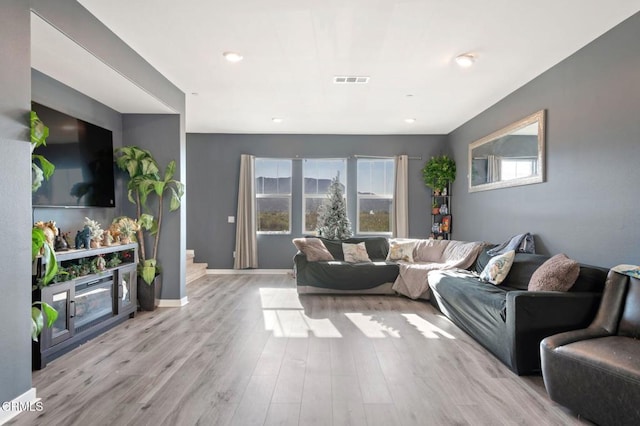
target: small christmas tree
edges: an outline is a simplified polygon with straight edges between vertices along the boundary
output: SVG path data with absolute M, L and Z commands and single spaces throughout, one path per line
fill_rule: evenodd
M 327 198 L 320 208 L 317 229 L 318 235 L 324 238 L 336 240 L 340 240 L 350 238 L 353 234 L 346 210 L 346 206 L 338 174 L 332 181 L 328 189 Z

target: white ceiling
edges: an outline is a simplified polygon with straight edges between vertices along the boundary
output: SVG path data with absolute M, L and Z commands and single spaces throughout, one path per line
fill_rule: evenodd
M 451 131 L 640 10 L 640 0 L 540 0 L 536 1 L 504 0 L 241 0 L 78 0 L 85 7 L 187 95 L 187 132 L 359 134 L 445 134 Z M 338 85 L 331 83 L 335 75 L 362 75 L 371 77 L 368 85 Z M 464 52 L 473 52 L 478 58 L 473 68 L 459 69 L 452 58 Z M 239 51 L 245 59 L 235 64 L 224 61 L 222 51 Z M 85 86 L 81 91 L 123 112 L 128 108 L 114 105 Z M 58 65 L 40 64 L 42 73 Z M 285 118 L 282 123 L 272 123 L 273 116 Z M 416 122 L 408 125 L 404 118 L 416 118 Z M 134 96 L 123 98 L 135 106 Z M 73 77 L 63 82 L 75 87 Z M 97 78 L 92 85 L 105 86 Z
M 32 12 L 31 17 L 31 63 L 32 67 L 122 113 L 134 113 L 138 112 L 153 113 L 176 113 L 172 109 L 107 65 Z

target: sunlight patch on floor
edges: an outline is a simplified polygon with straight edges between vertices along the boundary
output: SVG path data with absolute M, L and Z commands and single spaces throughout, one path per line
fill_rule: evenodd
M 263 310 L 263 314 L 265 326 L 265 330 L 272 330 L 274 337 L 281 337 L 304 338 L 308 337 L 310 333 L 319 338 L 342 338 L 341 334 L 329 319 L 313 319 L 306 316 L 302 310 L 286 309 L 288 310 Z
M 402 314 L 405 319 L 419 331 L 420 331 L 422 335 L 429 339 L 437 339 L 441 336 L 448 339 L 455 339 L 455 337 L 421 317 L 415 314 Z
M 262 309 L 304 309 L 301 303 L 296 288 L 259 288 Z
M 365 315 L 361 313 L 345 313 L 344 315 L 366 336 L 370 338 L 384 338 L 389 337 L 400 338 L 400 334 L 394 329 L 383 324 L 375 319 L 373 315 Z
M 265 329 L 273 332 L 274 337 L 308 338 L 310 333 L 319 338 L 342 338 L 341 334 L 329 319 L 315 319 L 307 316 L 301 303 L 296 288 L 261 288 L 259 289 Z

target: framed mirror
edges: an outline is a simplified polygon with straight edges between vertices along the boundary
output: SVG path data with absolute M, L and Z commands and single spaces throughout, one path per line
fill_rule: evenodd
M 468 145 L 469 147 L 469 176 L 469 192 L 474 192 L 543 182 L 545 166 L 545 111 L 541 110 Z

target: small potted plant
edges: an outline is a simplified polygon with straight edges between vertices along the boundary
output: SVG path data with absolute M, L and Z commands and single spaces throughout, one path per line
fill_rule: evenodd
M 137 221 L 133 219 L 126 216 L 121 216 L 114 219 L 111 226 L 109 230 L 114 238 L 118 238 L 121 244 L 127 244 L 131 242 L 135 235 L 140 229 Z
M 440 207 L 439 207 L 436 199 L 434 198 L 432 205 L 432 214 L 435 215 L 439 214 L 440 212 Z
M 103 231 L 100 224 L 96 221 L 85 217 L 84 225 L 89 228 L 90 232 L 91 246 L 92 248 L 96 248 L 101 246 L 103 235 Z
M 443 189 L 447 187 L 447 185 L 455 180 L 456 172 L 456 168 L 455 161 L 446 155 L 432 157 L 432 158 L 427 162 L 422 170 L 423 178 L 425 185 L 433 189 L 435 195 L 439 195 Z

